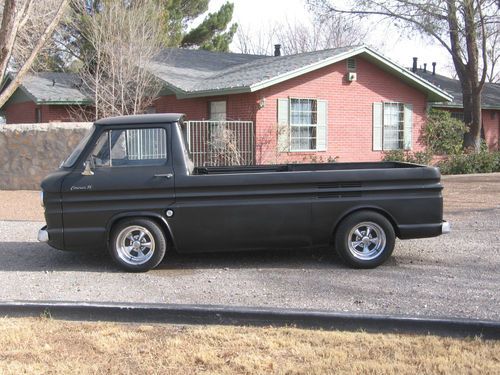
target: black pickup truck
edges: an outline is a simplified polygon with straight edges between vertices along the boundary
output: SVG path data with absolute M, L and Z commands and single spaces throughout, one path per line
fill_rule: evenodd
M 180 113 L 109 118 L 95 122 L 91 130 L 57 171 L 47 176 L 41 184 L 46 226 L 39 231 L 38 239 L 57 249 L 67 250 L 108 249 L 114 260 L 128 271 L 146 271 L 157 266 L 171 247 L 180 252 L 206 252 L 301 248 L 333 246 L 349 266 L 357 268 L 372 268 L 381 264 L 392 254 L 396 237 L 403 239 L 438 236 L 449 231 L 449 224 L 443 220 L 442 186 L 438 169 L 419 165 L 392 162 L 272 165 L 221 167 L 193 167 L 186 144 L 186 130 Z

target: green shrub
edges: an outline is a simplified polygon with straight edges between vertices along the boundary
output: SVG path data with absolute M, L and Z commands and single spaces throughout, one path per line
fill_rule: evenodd
M 483 173 L 500 172 L 500 152 L 488 152 L 483 149 L 478 153 L 466 153 L 453 155 L 437 164 L 442 174 L 462 174 Z
M 423 129 L 422 135 L 422 139 L 428 150 L 435 155 L 455 155 L 461 153 L 463 149 L 463 139 L 468 130 L 467 126 L 463 122 L 452 117 L 450 112 L 441 110 L 431 109 L 428 118 L 427 123 Z
M 415 152 L 399 150 L 392 150 L 384 153 L 383 161 L 388 161 L 403 162 L 427 165 L 431 164 L 432 158 L 432 153 L 427 151 Z

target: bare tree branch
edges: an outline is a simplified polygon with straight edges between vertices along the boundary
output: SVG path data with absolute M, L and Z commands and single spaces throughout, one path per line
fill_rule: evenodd
M 12 58 L 15 53 L 23 48 L 23 42 L 25 42 L 25 58 L 18 58 L 17 64 L 19 68 L 15 77 L 0 93 L 0 107 L 2 107 L 19 86 L 26 75 L 30 70 L 37 57 L 58 24 L 68 5 L 69 0 L 57 0 L 57 4 L 55 14 L 52 2 L 45 2 L 38 10 L 45 8 L 42 6 L 52 5 L 50 10 L 53 14 L 48 18 L 46 13 L 41 12 L 35 13 L 33 9 L 34 4 L 31 0 L 27 0 L 18 8 L 15 0 L 6 0 L 2 20 L 0 35 L 5 35 L 5 38 L 0 37 L 0 46 L 2 53 L 0 60 L 0 68 L 1 80 L 3 83 L 8 64 L 12 64 Z M 12 10 L 5 8 L 6 7 L 12 7 Z M 9 20 L 5 18 L 15 17 Z

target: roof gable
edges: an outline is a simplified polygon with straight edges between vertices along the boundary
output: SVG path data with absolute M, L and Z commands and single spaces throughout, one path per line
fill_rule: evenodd
M 158 58 L 148 65 L 148 69 L 159 78 L 163 80 L 172 91 L 180 98 L 248 92 L 253 92 L 330 65 L 348 58 L 360 55 L 392 74 L 396 75 L 407 83 L 426 93 L 429 101 L 447 101 L 452 100 L 452 96 L 413 73 L 393 62 L 366 46 L 353 46 L 277 57 L 220 53 L 195 50 L 187 50 L 171 49 L 167 50 Z

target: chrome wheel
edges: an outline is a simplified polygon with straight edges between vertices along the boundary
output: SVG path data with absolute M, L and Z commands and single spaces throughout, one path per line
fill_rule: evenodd
M 152 257 L 155 251 L 155 241 L 153 236 L 149 230 L 142 226 L 128 226 L 120 231 L 116 239 L 115 245 L 117 254 L 120 259 L 126 263 L 132 265 L 141 265 L 149 261 Z
M 384 251 L 386 244 L 386 236 L 384 230 L 377 224 L 373 222 L 362 222 L 353 227 L 348 236 L 348 248 L 351 254 L 356 258 L 362 260 L 371 260 L 376 258 Z

